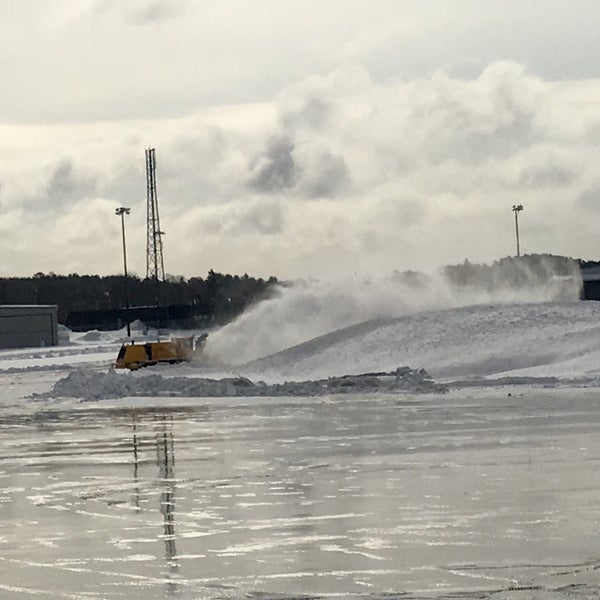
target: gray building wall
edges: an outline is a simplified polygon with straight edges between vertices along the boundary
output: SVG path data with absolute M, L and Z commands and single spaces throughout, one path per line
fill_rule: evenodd
M 0 348 L 40 347 L 58 345 L 57 319 L 57 306 L 53 305 L 0 305 Z

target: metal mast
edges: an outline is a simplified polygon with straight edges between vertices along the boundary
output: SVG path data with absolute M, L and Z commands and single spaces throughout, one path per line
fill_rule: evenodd
M 145 150 L 146 160 L 147 202 L 147 261 L 146 278 L 164 282 L 164 270 L 162 236 L 164 233 L 160 228 L 157 193 L 156 188 L 156 169 L 155 148 L 150 148 Z

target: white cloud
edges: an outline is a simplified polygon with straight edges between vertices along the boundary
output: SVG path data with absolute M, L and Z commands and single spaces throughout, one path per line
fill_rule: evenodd
M 600 106 L 583 99 L 600 87 L 589 83 L 584 95 L 580 85 L 546 83 L 517 65 L 503 62 L 491 65 L 472 81 L 438 75 L 416 82 L 377 84 L 360 68 L 345 68 L 323 77 L 311 77 L 281 92 L 274 109 L 259 109 L 257 122 L 251 105 L 226 128 L 221 113 L 199 114 L 184 119 L 37 129 L 37 137 L 26 127 L 14 153 L 6 140 L 0 147 L 2 206 L 22 210 L 21 226 L 30 245 L 19 243 L 15 262 L 24 273 L 43 270 L 37 263 L 52 260 L 44 248 L 53 246 L 54 271 L 113 272 L 118 268 L 118 225 L 109 208 L 121 203 L 133 209 L 129 218 L 132 271 L 145 273 L 145 182 L 142 139 L 156 141 L 158 190 L 167 272 L 188 275 L 202 274 L 211 269 L 286 277 L 318 275 L 349 270 L 358 272 L 427 267 L 464 260 L 487 261 L 513 252 L 512 203 L 525 203 L 522 219 L 522 248 L 527 252 L 548 252 L 587 257 L 596 256 L 593 196 L 600 187 L 596 171 L 599 154 L 590 131 L 600 123 Z M 44 152 L 52 139 L 62 147 L 58 157 Z M 74 242 L 97 248 L 89 252 L 71 252 Z M 77 225 L 83 219 L 98 231 L 96 236 Z M 106 198 L 106 219 L 98 218 L 104 205 L 93 198 Z M 15 137 L 20 127 L 4 128 L 9 138 Z M 41 234 L 41 205 L 48 234 Z M 94 214 L 84 212 L 88 201 Z
M 515 0 L 485 6 L 472 0 L 349 2 L 188 2 L 158 3 L 153 0 L 34 1 L 0 6 L 0 47 L 4 80 L 0 111 L 0 229 L 17 230 L 0 241 L 0 249 L 15 257 L 6 274 L 30 274 L 37 271 L 119 272 L 119 222 L 110 211 L 119 204 L 133 208 L 128 222 L 132 270 L 145 273 L 145 198 L 144 147 L 157 147 L 159 200 L 165 239 L 165 267 L 172 274 L 197 275 L 209 269 L 285 277 L 425 267 L 451 262 L 489 260 L 514 252 L 512 203 L 523 203 L 522 248 L 527 252 L 551 252 L 590 258 L 598 256 L 596 233 L 600 123 L 600 80 L 600 61 L 596 37 L 600 16 L 591 2 L 534 1 L 518 7 Z M 86 250 L 73 253 L 74 240 Z
M 151 118 L 180 117 L 207 105 L 269 101 L 279 90 L 313 74 L 323 75 L 347 64 L 360 64 L 375 82 L 414 81 L 444 68 L 453 76 L 473 77 L 489 64 L 503 58 L 518 62 L 547 79 L 600 77 L 600 12 L 593 0 L 535 0 L 525 3 L 510 0 L 482 5 L 480 0 L 402 0 L 324 0 L 263 0 L 259 1 L 131 0 L 116 2 L 112 0 L 30 0 L 0 4 L 0 53 L 3 71 L 3 93 L 0 99 L 0 119 L 12 122 L 61 122 Z

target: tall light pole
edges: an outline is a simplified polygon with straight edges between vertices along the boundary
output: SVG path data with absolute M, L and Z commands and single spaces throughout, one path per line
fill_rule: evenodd
M 520 257 L 520 242 L 519 238 L 518 217 L 518 213 L 524 209 L 522 203 L 517 205 L 513 205 L 512 210 L 514 212 L 515 216 L 516 243 L 517 251 L 517 257 Z
M 125 225 L 124 216 L 130 214 L 130 208 L 120 207 L 115 210 L 115 214 L 121 217 L 122 233 L 123 255 L 124 266 L 125 288 L 126 317 L 127 335 L 129 338 L 131 335 L 129 313 L 129 302 L 128 279 L 126 247 L 125 234 Z

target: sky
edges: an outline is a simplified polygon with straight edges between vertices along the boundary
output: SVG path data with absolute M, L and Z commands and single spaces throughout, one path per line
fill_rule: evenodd
M 600 3 L 589 0 L 543 0 L 488 2 L 465 0 L 6 0 L 0 4 L 0 226 L 1 276 L 28 276 L 38 273 L 116 274 L 123 271 L 121 225 L 114 208 L 130 207 L 126 222 L 128 270 L 142 277 L 146 275 L 146 209 L 145 148 L 156 148 L 156 178 L 166 273 L 173 276 L 205 276 L 210 269 L 233 274 L 321 279 L 413 269 L 428 270 L 465 261 L 488 262 L 517 253 L 513 204 L 524 204 L 519 219 L 521 252 L 554 254 L 600 260 Z

